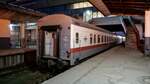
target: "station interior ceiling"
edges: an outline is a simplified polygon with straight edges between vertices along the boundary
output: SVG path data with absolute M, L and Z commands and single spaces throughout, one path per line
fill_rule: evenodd
M 4 1 L 0 1 L 1 3 L 8 4 L 12 4 L 23 7 L 28 8 L 42 12 L 43 12 L 43 10 L 45 14 L 46 13 L 49 13 L 47 12 L 46 12 L 44 10 L 48 11 L 50 7 L 58 6 L 66 4 L 70 4 L 84 1 L 88 1 L 86 0 L 2 0 Z
M 100 6 L 98 7 L 97 8 L 97 3 L 104 3 L 108 10 L 102 12 L 105 14 L 111 13 L 112 14 L 119 14 L 123 15 L 121 14 L 126 15 L 143 15 L 145 14 L 145 10 L 149 9 L 150 7 L 150 1 L 148 0 L 89 0 L 92 4 L 93 2 L 93 6 L 94 4 L 96 8 L 100 10 L 100 9 L 105 8 Z
M 148 0 L 103 0 L 103 1 L 106 5 L 110 11 L 112 13 L 117 14 L 122 13 L 123 14 L 138 15 L 144 15 L 145 13 L 145 9 L 149 9 L 150 7 L 150 1 Z
M 56 11 L 56 10 L 52 11 L 50 11 L 51 9 L 55 8 L 57 9 L 57 6 L 60 6 L 57 11 L 61 11 L 59 12 L 61 13 L 63 8 L 63 7 L 61 7 L 62 5 L 69 4 L 78 3 L 76 2 L 90 1 L 92 3 L 92 0 L 5 0 L 1 0 L 0 3 L 1 5 L 1 3 L 7 5 L 11 5 L 12 7 L 12 5 L 26 9 L 30 9 L 34 11 L 30 13 L 34 16 L 33 13 L 37 13 L 37 14 L 41 16 L 39 17 L 42 17 L 46 15 L 50 14 L 55 11 Z M 144 23 L 144 19 L 143 17 L 139 19 L 139 16 L 136 17 L 135 15 L 145 16 L 144 15 L 144 13 L 146 9 L 150 8 L 150 2 L 147 0 L 124 0 L 126 1 L 120 0 L 93 0 L 94 1 L 103 1 L 106 6 L 109 10 L 111 14 L 118 15 L 134 15 L 133 17 L 133 21 L 136 23 Z M 123 27 L 122 29 L 121 25 L 114 25 L 110 27 L 108 26 L 103 25 L 105 26 L 101 26 L 101 27 L 106 28 L 111 31 L 112 29 L 112 28 L 119 27 L 117 30 L 112 30 L 114 31 L 122 31 Z M 92 4 L 96 9 L 100 9 L 96 7 L 95 4 Z M 26 11 L 24 12 L 29 12 L 27 11 Z M 78 10 L 77 13 L 79 13 Z M 62 9 L 59 9 L 60 8 L 62 8 Z M 11 8 L 10 6 L 9 8 Z M 70 11 L 69 9 L 68 11 Z M 13 15 L 12 17 L 14 17 Z M 38 10 L 38 13 L 37 12 Z
M 106 5 L 111 13 L 114 14 L 123 14 L 144 15 L 144 13 L 145 9 L 149 9 L 150 7 L 150 1 L 148 0 L 89 0 L 91 2 L 94 1 L 103 1 Z M 87 1 L 89 1 L 87 0 L 4 0 L 0 1 L 0 2 L 8 4 L 12 4 L 23 7 L 32 9 L 40 11 L 39 10 L 43 11 L 41 10 L 48 10 L 49 7 L 57 6 L 59 5 L 70 4 L 78 2 Z

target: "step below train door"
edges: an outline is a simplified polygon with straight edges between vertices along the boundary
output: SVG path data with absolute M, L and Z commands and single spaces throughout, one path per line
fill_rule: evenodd
M 60 44 L 59 46 L 60 42 L 59 44 L 60 40 L 59 42 L 60 37 L 59 39 L 60 35 L 59 37 L 60 33 L 60 27 L 58 26 L 45 26 L 47 27 L 43 27 L 44 34 L 43 39 L 44 37 L 43 47 L 44 45 L 43 49 L 44 48 L 43 58 L 54 59 L 60 58 L 59 57 L 59 50 Z

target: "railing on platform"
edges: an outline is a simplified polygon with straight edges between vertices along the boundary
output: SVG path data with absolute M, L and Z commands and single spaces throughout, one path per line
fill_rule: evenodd
M 22 55 L 15 55 L 13 56 L 4 56 L 0 57 L 0 69 L 2 69 L 14 66 L 21 64 L 25 63 L 24 62 L 24 56 Z
M 30 66 L 31 65 L 35 65 L 36 63 L 36 50 L 34 49 L 25 48 L 23 49 L 14 49 L 0 50 L 0 69 L 6 69 L 4 68 L 14 67 L 18 65 L 25 64 Z

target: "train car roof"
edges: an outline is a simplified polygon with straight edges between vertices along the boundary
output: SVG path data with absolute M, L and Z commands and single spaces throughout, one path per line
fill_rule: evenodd
M 97 27 L 94 25 L 87 23 L 86 23 L 82 21 L 71 17 L 63 14 L 52 14 L 54 15 L 49 15 L 44 17 L 40 19 L 39 19 L 37 23 L 39 27 L 46 26 L 50 26 L 59 25 L 63 28 L 64 27 L 68 27 L 72 24 L 78 25 L 81 26 L 92 29 L 99 30 L 104 32 L 111 33 L 111 32 L 106 30 L 99 27 Z

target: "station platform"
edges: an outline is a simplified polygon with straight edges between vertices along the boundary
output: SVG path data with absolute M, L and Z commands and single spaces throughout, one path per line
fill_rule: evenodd
M 111 49 L 96 56 L 95 56 L 88 60 L 66 71 L 42 83 L 45 84 L 150 84 L 150 59 L 149 57 L 145 57 L 140 51 L 128 48 L 120 47 L 122 46 L 118 46 Z

